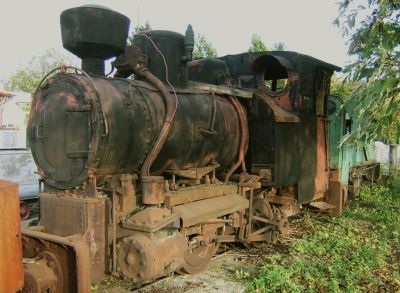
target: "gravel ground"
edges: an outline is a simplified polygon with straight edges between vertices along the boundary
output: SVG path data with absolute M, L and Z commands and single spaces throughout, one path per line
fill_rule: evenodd
M 134 289 L 132 284 L 126 282 L 122 283 L 117 281 L 110 281 L 96 288 L 93 288 L 92 292 L 113 293 L 124 293 L 128 292 L 145 293 L 157 292 L 158 293 L 178 293 L 182 292 L 197 293 L 221 292 L 226 293 L 235 293 L 244 292 L 245 286 L 234 278 L 235 272 L 241 268 L 252 269 L 256 267 L 252 264 L 248 263 L 241 260 L 240 254 L 227 252 L 228 253 L 217 255 L 211 262 L 207 271 L 194 275 L 175 275 L 163 278 L 153 283 L 144 286 L 138 289 Z
M 234 292 L 244 292 L 244 285 L 234 279 L 235 271 L 245 266 L 249 269 L 250 264 L 241 262 L 235 254 L 230 254 L 225 254 L 219 255 L 210 263 L 208 271 L 195 275 L 176 275 L 163 279 L 136 291 L 137 293 L 164 292 L 188 292 L 193 293 L 202 292 L 206 293 L 213 292 L 223 292 L 227 293 Z

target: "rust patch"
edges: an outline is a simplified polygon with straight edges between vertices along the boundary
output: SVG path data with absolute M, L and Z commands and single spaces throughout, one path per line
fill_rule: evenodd
M 59 95 L 65 99 L 66 101 L 67 106 L 71 108 L 75 108 L 79 106 L 78 102 L 75 96 L 71 94 L 68 94 L 64 92 L 60 92 Z
M 329 173 L 329 180 L 332 181 L 340 181 L 341 175 L 340 169 L 331 169 Z
M 186 204 L 174 206 L 172 210 L 175 212 L 180 212 L 182 221 L 184 227 L 188 227 L 199 223 L 228 214 L 247 208 L 249 205 L 249 201 L 238 194 L 234 193 L 233 194 L 210 198 Z
M 42 193 L 40 197 L 41 215 L 40 224 L 46 228 L 46 232 L 53 234 L 54 237 L 60 236 L 77 235 L 83 235 L 83 238 L 86 242 L 89 249 L 91 277 L 93 282 L 97 282 L 103 280 L 105 269 L 106 242 L 105 237 L 105 200 L 101 198 L 92 198 L 88 197 L 84 199 L 64 196 L 58 196 L 46 193 Z
M 345 203 L 345 197 L 344 190 L 342 187 L 341 183 L 338 181 L 329 181 L 329 190 L 327 196 L 327 202 L 335 206 L 336 207 L 332 210 L 331 215 L 336 216 L 340 216 Z
M 151 238 L 146 234 L 137 234 L 124 238 L 118 245 L 118 262 L 120 274 L 130 278 L 133 282 L 142 283 L 147 283 L 157 278 L 178 270 L 183 265 L 183 253 L 186 249 L 185 239 L 180 233 L 161 238 Z
M 261 98 L 271 109 L 274 113 L 275 121 L 278 122 L 300 122 L 300 117 L 292 113 L 285 109 L 286 105 L 284 108 L 279 102 L 280 97 L 274 99 L 266 94 L 260 92 L 258 93 Z
M 180 222 L 176 223 L 179 218 L 179 213 L 171 213 L 171 209 L 164 208 L 150 207 L 139 212 L 135 214 L 131 217 L 125 220 L 122 224 L 123 227 L 128 229 L 146 232 L 155 232 L 168 225 L 172 223 L 176 226 Z
M 34 266 L 27 264 L 25 267 L 25 273 L 29 278 L 29 283 L 25 289 L 28 290 L 34 285 L 41 285 L 40 289 L 46 288 L 45 291 L 38 290 L 34 292 L 53 292 L 55 293 L 68 292 L 86 293 L 90 291 L 90 282 L 91 278 L 90 261 L 90 256 L 88 246 L 82 238 L 78 236 L 72 237 L 62 237 L 33 230 L 39 230 L 42 226 L 38 226 L 22 230 L 23 238 L 23 243 L 24 257 L 31 262 Z M 44 258 L 48 259 L 44 264 L 41 260 Z M 54 276 L 49 280 L 49 272 Z M 58 283 L 54 288 L 54 282 Z M 43 283 L 46 280 L 51 282 Z M 40 269 L 36 268 L 40 265 Z M 61 289 L 56 287 L 61 286 Z M 46 290 L 51 288 L 52 290 Z
M 160 204 L 164 203 L 165 194 L 164 193 L 164 177 L 160 176 L 142 176 L 142 180 L 141 185 L 142 183 L 142 189 L 143 203 L 146 204 Z
M 286 91 L 284 94 L 274 97 L 275 102 L 282 108 L 287 111 L 290 112 L 294 111 L 293 110 L 291 102 L 289 96 L 289 91 Z
M 204 64 L 199 60 L 192 60 L 192 61 L 187 63 L 188 65 L 188 67 L 201 66 Z
M 178 191 L 171 191 L 166 194 L 165 202 L 167 206 L 172 207 L 173 206 L 205 199 L 235 193 L 238 191 L 237 185 L 231 184 L 227 185 L 217 185 L 207 186 L 207 185 L 185 188 Z
M 323 197 L 325 192 L 327 191 L 329 174 L 327 162 L 327 156 L 326 133 L 326 124 L 325 120 L 321 118 L 317 118 L 317 170 L 315 180 L 314 182 L 315 186 L 315 192 L 313 200 Z

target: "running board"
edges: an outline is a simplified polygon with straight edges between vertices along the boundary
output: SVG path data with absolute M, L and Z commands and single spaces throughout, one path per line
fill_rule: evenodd
M 225 195 L 207 199 L 185 204 L 179 205 L 172 208 L 173 212 L 180 212 L 183 227 L 187 227 L 207 221 L 209 219 L 217 218 L 218 217 L 236 212 L 245 209 L 249 207 L 249 200 L 240 195 L 236 193 L 232 193 L 234 194 Z

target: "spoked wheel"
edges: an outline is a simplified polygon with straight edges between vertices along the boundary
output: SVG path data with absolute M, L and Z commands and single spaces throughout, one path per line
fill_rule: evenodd
M 21 220 L 25 220 L 29 218 L 30 214 L 30 209 L 29 205 L 25 202 L 21 201 L 20 204 L 20 218 Z
M 273 221 L 279 220 L 279 226 L 259 221 L 253 219 L 252 226 L 252 232 L 265 228 L 266 229 L 265 234 L 268 233 L 270 241 L 253 241 L 250 243 L 245 243 L 245 247 L 254 247 L 259 248 L 268 243 L 276 243 L 279 236 L 283 231 L 281 231 L 284 225 L 286 226 L 285 221 L 287 222 L 287 219 L 284 219 L 281 212 L 279 208 L 271 205 L 270 203 L 265 200 L 261 198 L 256 198 L 253 203 L 253 215 Z
M 191 274 L 195 274 L 200 272 L 206 269 L 212 257 L 217 251 L 219 247 L 219 243 L 211 242 L 201 239 L 205 238 L 201 235 L 190 235 L 188 238 L 188 243 L 189 247 L 184 254 L 184 263 L 182 269 L 179 271 L 182 273 Z M 216 235 L 216 230 L 214 230 L 214 235 Z

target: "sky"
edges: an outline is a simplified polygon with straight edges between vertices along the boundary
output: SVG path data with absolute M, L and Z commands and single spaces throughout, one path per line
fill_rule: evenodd
M 153 29 L 171 30 L 184 34 L 188 24 L 192 24 L 193 30 L 197 33 L 204 34 L 217 50 L 219 56 L 244 52 L 249 48 L 252 35 L 257 34 L 267 46 L 271 47 L 278 42 L 284 42 L 288 50 L 310 55 L 317 58 L 342 67 L 351 59 L 347 54 L 348 47 L 339 30 L 333 23 L 338 14 L 336 0 L 247 0 L 243 1 L 227 0 L 205 0 L 199 1 L 185 0 L 117 0 L 101 1 L 71 0 L 67 1 L 55 0 L 42 0 L 30 1 L 14 0 L 12 1 L 1 1 L 0 6 L 1 15 L 0 20 L 1 49 L 0 58 L 0 80 L 6 79 L 16 70 L 24 68 L 32 57 L 43 54 L 47 49 L 52 48 L 66 52 L 62 47 L 59 20 L 60 13 L 65 9 L 87 4 L 96 4 L 106 6 L 127 16 L 131 21 L 131 28 L 144 24 L 147 20 Z

